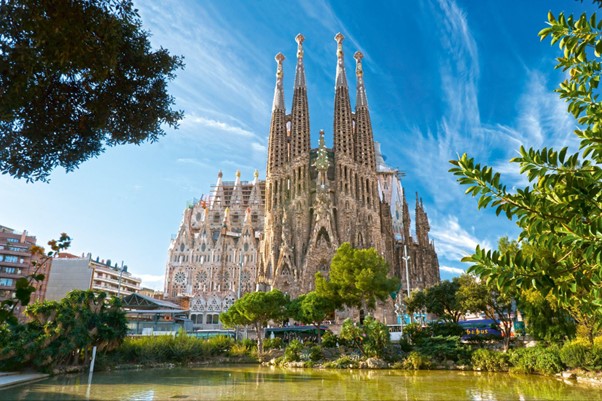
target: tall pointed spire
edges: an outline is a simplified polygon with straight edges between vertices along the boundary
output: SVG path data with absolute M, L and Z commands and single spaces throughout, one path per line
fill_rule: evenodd
M 334 39 L 337 43 L 337 65 L 335 87 L 337 88 L 341 86 L 347 87 L 346 75 L 344 65 L 344 56 L 342 44 L 344 37 L 341 33 L 337 33 Z
M 354 152 L 354 146 L 352 114 L 344 66 L 344 55 L 342 45 L 344 37 L 340 32 L 335 37 L 337 44 L 337 67 L 335 85 L 335 99 L 334 122 L 334 144 L 335 152 L 338 157 L 347 157 L 353 160 Z
M 283 81 L 283 71 L 282 62 L 285 58 L 282 53 L 278 53 L 275 57 L 276 62 L 277 60 L 276 85 L 274 95 L 273 105 L 272 110 L 285 110 L 284 96 Z
M 298 45 L 297 56 L 297 61 L 295 81 L 295 86 L 294 84 L 295 89 L 301 87 L 305 88 L 306 87 L 304 67 L 303 62 L 303 58 L 304 54 L 303 47 L 304 36 L 299 33 L 295 38 Z
M 356 96 L 356 124 L 355 128 L 356 132 L 355 157 L 356 161 L 372 170 L 376 169 L 376 161 L 372 129 L 366 93 L 363 76 L 363 67 L 362 63 L 363 55 L 359 50 L 354 55 L 356 62 L 357 93 Z
M 280 195 L 277 190 L 278 185 L 274 181 L 273 173 L 288 165 L 289 160 L 287 131 L 286 124 L 286 113 L 284 101 L 282 60 L 284 60 L 284 55 L 278 53 L 275 57 L 277 64 L 276 82 L 268 146 L 268 160 L 266 172 L 266 180 L 268 184 L 266 196 L 269 196 L 267 203 L 267 207 L 269 210 Z
M 356 62 L 357 91 L 356 104 L 356 110 L 360 107 L 368 107 L 368 104 L 365 89 L 363 78 L 363 71 L 362 62 L 363 54 L 358 50 L 354 55 Z
M 297 63 L 293 99 L 291 125 L 291 160 L 308 153 L 310 149 L 310 137 L 309 114 L 307 96 L 307 90 L 305 80 L 305 74 L 303 60 L 304 51 L 303 50 L 303 44 L 304 38 L 302 34 L 298 34 L 295 39 L 298 45 L 297 56 Z
M 291 183 L 290 194 L 293 198 L 303 195 L 309 188 L 309 174 L 308 170 L 309 164 L 310 140 L 310 125 L 305 74 L 303 60 L 304 53 L 303 46 L 304 38 L 302 34 L 298 34 L 295 39 L 298 45 L 297 54 L 297 61 L 293 100 L 291 115 L 290 150 Z

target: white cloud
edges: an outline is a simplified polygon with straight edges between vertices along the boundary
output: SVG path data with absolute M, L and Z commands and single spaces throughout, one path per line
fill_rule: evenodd
M 237 126 L 231 125 L 227 123 L 207 118 L 200 116 L 189 115 L 183 120 L 182 124 L 191 126 L 194 125 L 199 125 L 210 128 L 214 128 L 221 131 L 245 137 L 251 138 L 256 136 L 253 132 L 249 131 Z
M 477 245 L 481 244 L 482 247 L 491 248 L 487 241 L 480 240 L 466 231 L 460 224 L 457 216 L 448 216 L 443 223 L 434 223 L 431 232 L 431 237 L 435 240 L 438 256 L 447 260 L 459 260 L 463 257 L 473 253 Z
M 440 271 L 443 271 L 458 275 L 462 275 L 463 274 L 467 272 L 464 269 L 447 266 L 440 266 Z

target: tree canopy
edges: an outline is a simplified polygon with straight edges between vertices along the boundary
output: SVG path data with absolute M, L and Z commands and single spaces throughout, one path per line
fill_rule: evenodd
M 258 348 L 258 352 L 261 354 L 263 350 L 263 330 L 267 325 L 270 320 L 281 320 L 287 317 L 287 305 L 289 301 L 288 296 L 276 289 L 269 292 L 254 292 L 246 293 L 231 306 L 227 311 L 220 314 L 220 321 L 227 327 L 250 325 L 254 326 L 257 332 Z
M 24 365 L 47 369 L 60 366 L 87 365 L 92 347 L 97 345 L 99 352 L 114 350 L 123 340 L 127 333 L 127 321 L 119 299 L 115 297 L 110 297 L 104 292 L 73 290 L 63 299 L 59 301 L 36 302 L 28 306 L 26 310 L 30 323 L 0 326 L 0 330 L 4 330 L 0 339 L 0 365 L 10 368 L 18 368 Z
M 148 38 L 149 34 L 143 30 L 139 15 L 130 0 L 76 0 L 60 2 L 25 0 L 9 0 L 0 2 L 0 172 L 31 181 L 47 181 L 51 171 L 59 165 L 70 172 L 88 159 L 100 155 L 106 146 L 152 142 L 164 135 L 163 124 L 176 128 L 183 113 L 170 109 L 175 100 L 167 93 L 167 82 L 174 78 L 174 71 L 183 66 L 181 58 L 172 56 L 163 48 L 153 51 Z
M 336 305 L 331 298 L 319 295 L 314 291 L 301 295 L 297 298 L 291 301 L 289 306 L 290 316 L 295 320 L 304 324 L 310 324 L 315 326 L 318 330 L 318 342 L 321 342 L 321 334 L 320 325 L 334 313 L 336 309 Z
M 396 278 L 387 277 L 389 268 L 385 260 L 377 252 L 374 248 L 366 249 L 355 249 L 348 243 L 344 243 L 337 250 L 332 260 L 328 279 L 319 273 L 316 274 L 316 294 L 332 299 L 338 306 L 356 307 L 360 308 L 365 306 L 371 309 L 375 308 L 377 300 L 384 301 L 389 297 L 391 293 L 398 290 L 400 281 Z
M 560 13 L 557 17 L 550 12 L 548 16 L 548 26 L 538 33 L 542 40 L 548 38 L 562 50 L 555 67 L 566 72 L 566 78 L 555 91 L 568 103 L 568 111 L 577 119 L 578 127 L 574 132 L 580 142 L 580 151 L 571 154 L 567 148 L 557 150 L 550 148 L 537 149 L 520 147 L 519 156 L 510 161 L 518 166 L 529 182 L 529 186 L 513 191 L 502 183 L 501 175 L 488 166 L 482 166 L 466 154 L 450 162 L 455 166 L 449 170 L 458 177 L 459 183 L 468 186 L 466 193 L 478 198 L 478 208 L 493 207 L 498 215 L 502 213 L 514 220 L 520 229 L 519 239 L 549 253 L 544 260 L 525 253 L 522 248 L 516 252 L 484 249 L 478 246 L 474 254 L 463 259 L 473 265 L 468 269 L 504 291 L 512 288 L 535 289 L 545 296 L 552 294 L 560 305 L 577 309 L 590 316 L 599 315 L 602 307 L 602 105 L 598 87 L 602 71 L 602 23 L 594 14 L 589 17 L 584 14 L 577 18 Z
M 436 314 L 441 319 L 457 323 L 462 316 L 466 313 L 466 310 L 458 300 L 457 293 L 460 287 L 460 281 L 458 277 L 454 277 L 452 281 L 446 280 L 442 281 L 436 285 L 422 290 L 413 291 L 410 296 L 406 301 L 408 312 L 413 313 L 425 308 L 430 313 Z

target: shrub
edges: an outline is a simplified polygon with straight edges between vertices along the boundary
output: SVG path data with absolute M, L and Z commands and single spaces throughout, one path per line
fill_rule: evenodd
M 478 370 L 491 371 L 508 371 L 509 367 L 509 355 L 506 353 L 504 353 L 487 349 L 476 349 L 472 354 L 471 360 L 473 367 Z
M 471 353 L 471 348 L 460 341 L 460 337 L 454 336 L 446 337 L 439 336 L 421 339 L 418 348 L 421 354 L 428 356 L 434 361 L 439 362 L 444 362 L 449 360 L 465 364 L 470 363 Z
M 317 345 L 310 347 L 309 353 L 309 357 L 310 361 L 316 362 L 322 359 L 323 359 L 323 351 L 321 346 Z
M 567 367 L 572 368 L 581 368 L 586 365 L 586 361 L 590 352 L 591 348 L 589 344 L 585 341 L 581 339 L 577 339 L 566 343 L 563 345 L 560 351 L 560 356 L 562 361 Z
M 349 319 L 345 320 L 341 329 L 340 338 L 344 340 L 350 345 L 357 348 L 363 355 L 370 357 L 382 357 L 390 344 L 390 337 L 386 325 L 369 316 L 364 321 L 364 325 L 358 325 Z
M 246 344 L 242 342 L 236 342 L 230 349 L 228 354 L 231 356 L 238 357 L 242 357 L 246 356 L 250 357 L 254 357 L 256 354 L 255 348 L 251 347 L 250 347 Z
M 334 348 L 341 344 L 341 341 L 338 336 L 329 331 L 326 331 L 322 336 L 321 341 L 321 345 L 326 348 Z
M 209 349 L 209 353 L 212 355 L 226 355 L 235 343 L 235 340 L 229 337 L 225 336 L 217 336 L 209 338 L 205 341 Z
M 269 338 L 264 340 L 263 345 L 264 350 L 275 349 L 279 349 L 283 348 L 283 342 L 282 338 L 276 337 L 274 338 Z
M 300 341 L 295 339 L 291 341 L 285 350 L 284 357 L 284 362 L 295 362 L 301 360 L 301 354 L 303 350 L 303 345 Z
M 452 336 L 456 336 L 460 337 L 464 334 L 465 330 L 462 326 L 457 323 L 453 322 L 433 322 L 428 325 L 429 329 L 433 336 L 441 336 L 445 337 Z
M 432 331 L 429 326 L 425 327 L 421 327 L 419 323 L 412 323 L 404 326 L 404 332 L 407 337 L 412 344 L 419 344 L 423 339 L 428 338 L 432 336 Z
M 549 375 L 557 373 L 563 370 L 564 366 L 560 357 L 560 349 L 556 346 L 545 348 L 538 346 L 531 348 L 522 348 L 514 350 L 510 353 L 510 361 L 513 366 L 510 371 L 513 371 L 523 373 L 538 373 L 546 375 Z
M 432 363 L 429 357 L 420 353 L 416 351 L 411 351 L 407 356 L 401 365 L 403 369 L 414 370 L 426 369 L 430 369 Z
M 592 371 L 597 371 L 602 370 L 602 341 L 598 339 L 595 339 L 593 345 L 583 339 L 577 339 L 570 342 L 565 343 L 561 349 L 560 354 L 562 362 L 570 368 L 580 368 Z
M 344 355 L 337 359 L 337 360 L 325 363 L 324 366 L 326 368 L 334 368 L 338 369 L 357 368 L 359 367 L 359 359 L 356 357 L 348 355 Z

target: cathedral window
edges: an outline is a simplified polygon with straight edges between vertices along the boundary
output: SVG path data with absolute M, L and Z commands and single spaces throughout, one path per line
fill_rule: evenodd
M 220 221 L 220 217 L 219 213 L 215 213 L 214 215 L 213 222 L 215 223 L 219 223 Z

